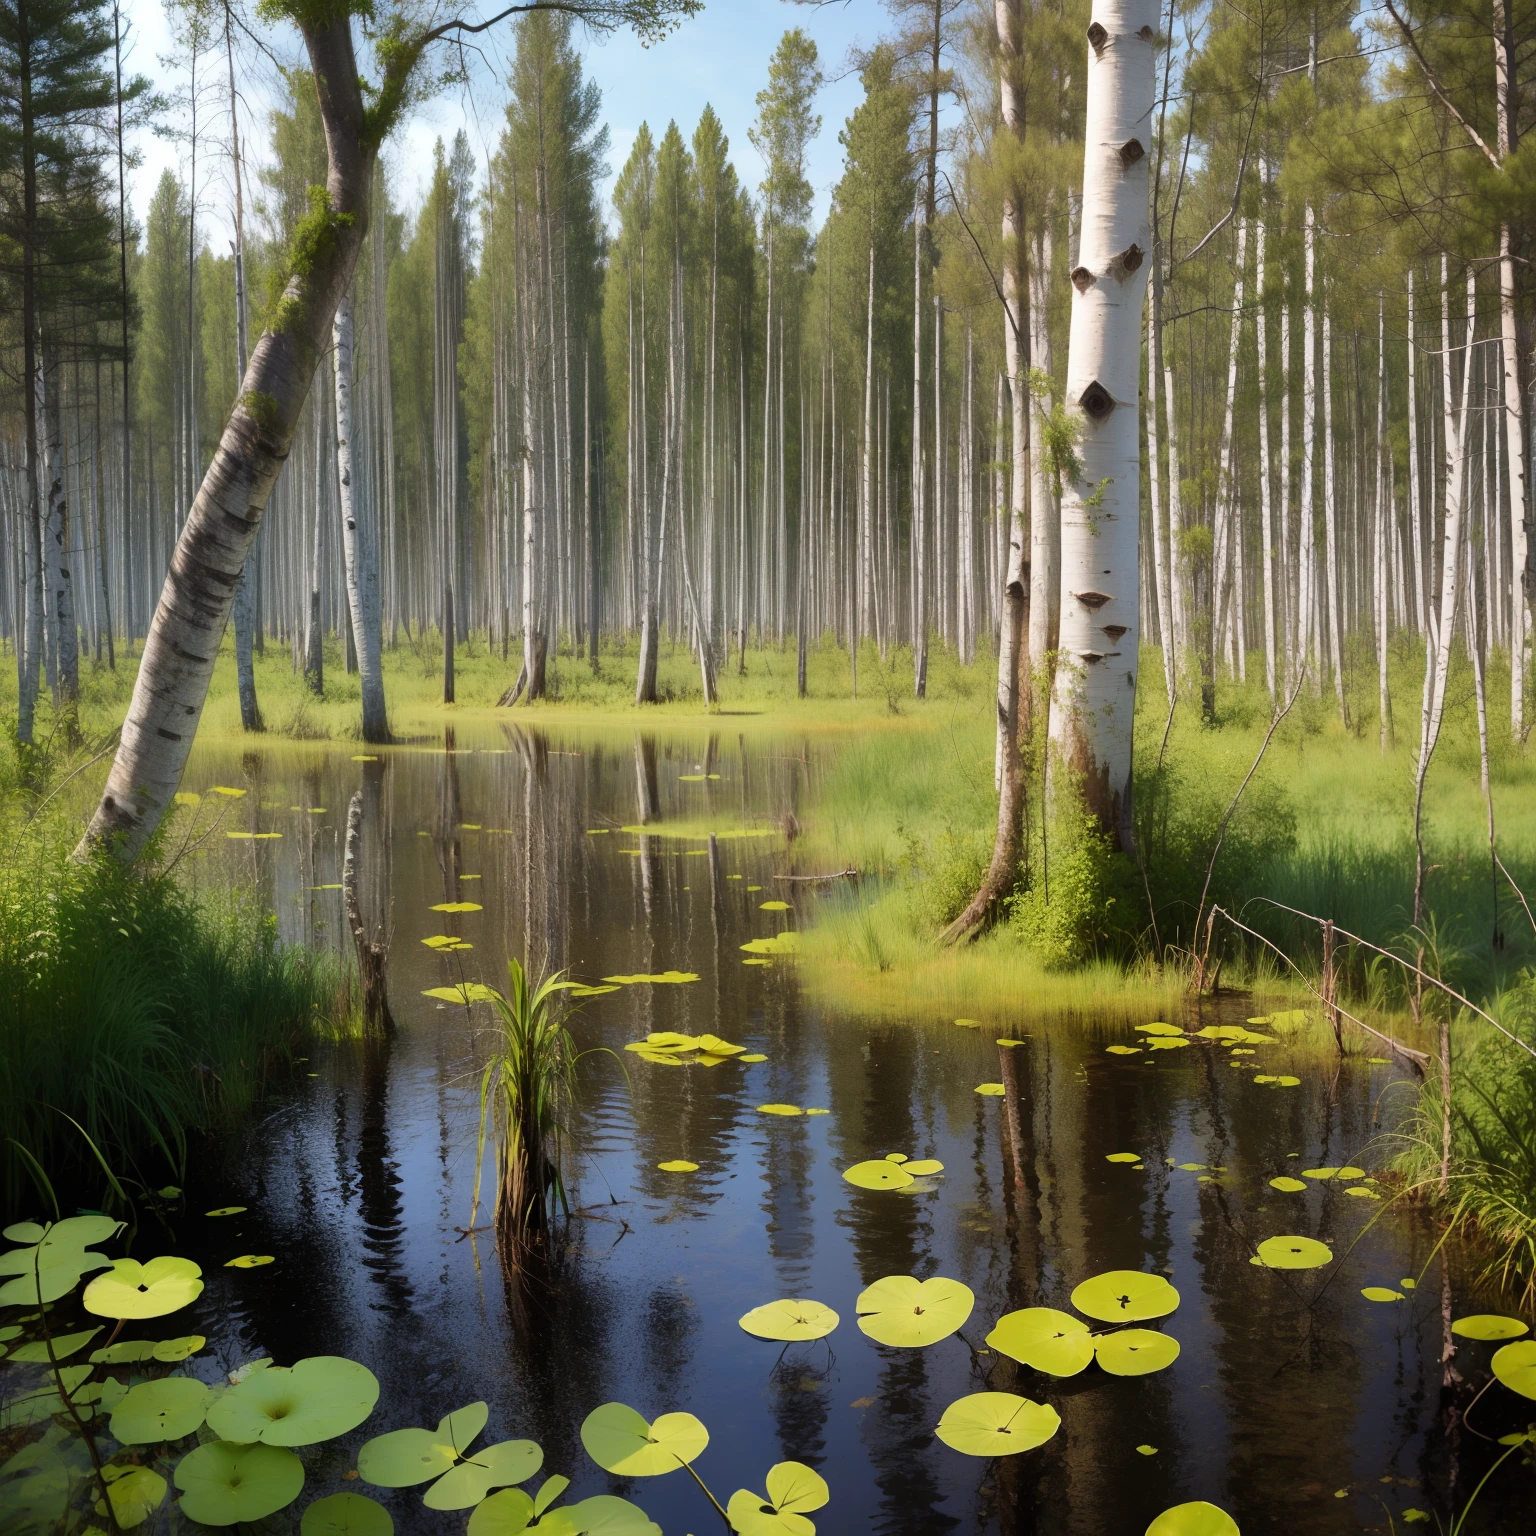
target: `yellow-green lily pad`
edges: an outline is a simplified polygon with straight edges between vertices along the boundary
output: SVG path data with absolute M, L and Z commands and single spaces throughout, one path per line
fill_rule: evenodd
M 829 1499 L 829 1487 L 817 1472 L 800 1462 L 781 1462 L 771 1468 L 766 1478 L 767 1498 L 747 1490 L 737 1490 L 728 1501 L 727 1517 L 731 1527 L 740 1536 L 812 1536 L 814 1525 L 806 1517 L 807 1513 L 823 1507 Z
M 690 1173 L 698 1171 L 699 1165 L 690 1161 L 682 1159 L 675 1159 L 657 1164 L 658 1170 L 673 1173 Z
M 879 1191 L 888 1191 L 904 1188 L 914 1183 L 913 1176 L 904 1166 L 888 1160 L 867 1160 L 854 1165 L 844 1172 L 843 1176 L 846 1181 L 861 1189 Z
M 667 1413 L 650 1423 L 635 1410 L 621 1403 L 607 1403 L 592 1411 L 581 1425 L 581 1439 L 589 1455 L 603 1469 L 622 1477 L 654 1476 L 669 1473 L 695 1460 L 708 1445 L 709 1437 L 705 1426 L 694 1416 L 685 1412 Z
M 739 1319 L 739 1326 L 745 1331 L 759 1338 L 777 1341 L 801 1342 L 822 1339 L 836 1329 L 840 1320 L 837 1312 L 822 1303 L 813 1300 L 781 1299 L 753 1309 Z
M 1320 1267 L 1331 1262 L 1333 1258 L 1332 1251 L 1322 1242 L 1302 1236 L 1276 1236 L 1258 1244 L 1257 1257 L 1259 1264 L 1275 1269 L 1302 1270 Z
M 336 1437 L 360 1425 L 374 1409 L 379 1393 L 379 1381 L 367 1367 L 342 1357 L 320 1356 L 303 1359 L 288 1368 L 272 1366 L 252 1374 L 220 1396 L 208 1413 L 209 1427 L 222 1439 L 241 1444 L 258 1442 L 282 1446 L 308 1445 Z
M 468 1509 L 478 1504 L 494 1489 L 521 1483 L 538 1471 L 543 1461 L 543 1451 L 534 1441 L 521 1439 L 496 1443 L 468 1455 L 452 1467 L 427 1490 L 423 1501 L 426 1507 L 438 1510 Z
M 1156 1517 L 1148 1527 L 1145 1536 L 1240 1536 L 1239 1528 L 1231 1516 L 1217 1506 L 1204 1501 L 1193 1501 L 1168 1508 Z
M 1291 1193 L 1304 1191 L 1308 1187 L 1305 1181 L 1287 1176 L 1280 1176 L 1269 1180 L 1270 1187 L 1281 1192 Z
M 1493 1355 L 1491 1366 L 1494 1376 L 1509 1389 L 1526 1398 L 1536 1400 L 1536 1340 L 1524 1340 L 1504 1345 Z
M 1086 1368 L 1094 1357 L 1094 1343 L 1086 1324 L 1069 1313 L 1047 1307 L 1032 1307 L 1005 1314 L 985 1338 L 988 1346 L 1032 1368 L 1057 1377 L 1073 1377 Z
M 199 1446 L 179 1461 L 174 1474 L 175 1486 L 181 1491 L 180 1508 L 188 1518 L 205 1525 L 224 1526 L 261 1520 L 292 1503 L 303 1489 L 304 1465 L 291 1450 L 271 1444 L 234 1444 L 218 1441 Z
M 194 1432 L 204 1421 L 211 1395 L 207 1386 L 194 1377 L 169 1376 L 162 1379 L 143 1382 L 129 1389 L 111 1416 L 110 1427 L 113 1437 L 125 1445 L 148 1445 L 179 1439 Z
M 1179 1342 L 1170 1336 L 1156 1331 L 1143 1329 L 1127 1329 L 1097 1336 L 1094 1341 L 1094 1352 L 1101 1368 L 1111 1374 L 1124 1377 L 1146 1375 L 1164 1369 L 1174 1363 L 1180 1352 Z
M 1128 1270 L 1117 1270 L 1103 1273 L 1079 1284 L 1071 1294 L 1072 1305 L 1087 1316 L 1100 1321 L 1116 1323 L 1153 1320 L 1170 1314 L 1179 1306 L 1179 1293 L 1163 1276 Z
M 974 1305 L 974 1296 L 970 1289 L 958 1281 L 941 1277 L 920 1281 L 911 1276 L 889 1276 L 875 1282 L 861 1293 L 856 1302 L 860 1330 L 878 1342 L 892 1347 L 923 1348 L 952 1334 L 965 1324 Z
M 363 1494 L 344 1492 L 330 1495 L 315 1501 L 306 1508 L 301 1521 L 300 1536 L 393 1536 L 394 1522 L 388 1511 L 375 1500 Z
M 973 1092 L 979 1095 L 991 1097 L 999 1097 L 1005 1095 L 1005 1086 L 1001 1083 L 988 1082 L 977 1085 Z
M 1451 1327 L 1453 1334 L 1477 1341 L 1497 1341 L 1517 1338 L 1529 1332 L 1527 1323 L 1519 1319 L 1495 1314 L 1477 1314 L 1453 1321 Z
M 774 1116 L 787 1117 L 801 1116 L 804 1112 L 801 1108 L 792 1105 L 775 1103 L 757 1106 L 757 1112 Z
M 166 1315 L 187 1306 L 201 1294 L 204 1287 L 199 1266 L 191 1260 L 172 1256 L 160 1256 L 143 1263 L 127 1258 L 114 1261 L 109 1271 L 93 1279 L 83 1292 L 82 1305 L 91 1314 L 121 1320 L 139 1320 Z
M 434 1432 L 415 1427 L 393 1431 L 366 1441 L 358 1453 L 358 1472 L 363 1480 L 377 1486 L 394 1488 L 415 1486 L 448 1472 L 484 1428 L 489 1416 L 488 1404 L 476 1401 L 443 1417 Z
M 1060 1417 L 1054 1408 L 1010 1393 L 984 1392 L 966 1396 L 948 1405 L 936 1429 L 937 1437 L 950 1447 L 967 1455 L 990 1457 L 1028 1451 L 1053 1438 L 1060 1426 Z
M 1361 1295 L 1369 1301 L 1383 1303 L 1400 1301 L 1406 1298 L 1404 1293 L 1398 1290 L 1386 1287 L 1376 1286 L 1362 1288 Z

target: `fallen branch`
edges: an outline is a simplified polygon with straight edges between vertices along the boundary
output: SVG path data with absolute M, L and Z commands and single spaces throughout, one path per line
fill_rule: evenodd
M 1421 1077 L 1430 1058 L 1428 1054 L 1414 1049 L 1367 1024 L 1339 1005 L 1334 1004 L 1339 1014 L 1387 1046 L 1411 1064 Z M 1322 1003 L 1323 996 L 1307 979 L 1293 960 L 1267 937 L 1243 923 L 1222 907 L 1214 906 L 1210 909 L 1212 920 L 1219 914 L 1239 929 L 1257 939 L 1276 954 L 1296 975 L 1306 989 Z
M 851 867 L 832 873 L 799 875 L 777 874 L 771 877 L 775 880 L 789 882 L 829 882 L 841 879 L 859 879 L 860 873 L 856 868 Z

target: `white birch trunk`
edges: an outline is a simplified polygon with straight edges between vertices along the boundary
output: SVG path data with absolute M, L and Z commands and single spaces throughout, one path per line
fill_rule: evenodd
M 1219 448 L 1216 523 L 1214 537 L 1214 570 L 1216 599 L 1212 616 L 1214 645 L 1228 632 L 1231 616 L 1233 545 L 1232 524 L 1234 513 L 1232 450 L 1241 319 L 1243 307 L 1248 225 L 1246 219 L 1238 223 L 1233 305 L 1229 328 L 1229 352 L 1223 425 Z M 1242 644 L 1240 635 L 1235 648 L 1229 641 L 1229 652 L 1236 672 L 1237 648 Z
M 1323 393 L 1324 503 L 1327 622 L 1330 666 L 1342 723 L 1349 728 L 1342 662 L 1342 637 L 1343 611 L 1340 599 L 1340 577 L 1337 520 L 1334 436 L 1332 414 L 1331 363 L 1331 316 L 1325 294 L 1323 305 L 1322 389 Z
M 369 498 L 357 496 L 352 452 L 353 414 L 354 330 L 351 292 L 340 298 L 333 323 L 333 349 L 339 494 L 346 589 L 358 660 L 364 742 L 377 743 L 389 740 L 382 666 L 382 623 L 373 511 Z
M 1036 666 L 1047 666 L 1059 640 L 1061 591 L 1060 584 L 1061 513 L 1042 454 L 1033 455 L 1030 528 L 1031 551 L 1030 656 Z M 1054 256 L 1049 209 L 1042 206 L 1031 242 L 1029 326 L 1030 332 L 1030 370 L 1054 378 L 1047 296 Z M 1032 431 L 1040 439 L 1042 414 L 1049 401 L 1032 397 L 1035 415 Z
M 1257 360 L 1260 507 L 1266 688 L 1273 702 L 1277 697 L 1276 602 L 1274 526 L 1271 491 L 1267 369 L 1268 363 L 1267 310 L 1265 300 L 1265 224 L 1261 219 L 1256 224 L 1256 250 L 1255 293 L 1257 304 L 1255 320 Z
M 1378 671 L 1378 704 L 1381 750 L 1385 753 L 1391 742 L 1392 729 L 1388 666 L 1389 622 L 1389 573 L 1388 544 L 1392 513 L 1387 467 L 1390 453 L 1386 429 L 1387 376 L 1385 354 L 1384 296 L 1378 296 L 1378 368 L 1376 424 L 1376 467 L 1373 548 L 1374 602 Z
M 1171 553 L 1165 537 L 1161 506 L 1161 473 L 1159 455 L 1158 357 L 1151 312 L 1149 307 L 1147 335 L 1146 426 L 1148 444 L 1149 488 L 1156 602 L 1166 693 L 1171 707 L 1176 698 L 1177 680 L 1175 642 L 1171 602 Z
M 1088 807 L 1124 850 L 1132 847 L 1132 746 L 1139 623 L 1138 607 L 1140 338 L 1150 232 L 1147 148 L 1153 102 L 1156 7 L 1147 0 L 1097 0 L 1089 30 L 1085 160 L 1079 265 L 1075 267 L 1066 397 L 1085 417 L 1081 476 L 1062 491 L 1061 644 L 1051 712 L 1052 743 L 1061 767 L 1079 777 Z

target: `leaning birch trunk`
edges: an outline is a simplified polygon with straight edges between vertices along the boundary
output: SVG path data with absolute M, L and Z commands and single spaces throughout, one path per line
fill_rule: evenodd
M 1146 146 L 1153 104 L 1156 7 L 1149 0 L 1097 0 L 1088 33 L 1086 143 L 1079 264 L 1074 270 L 1066 397 L 1084 416 L 1080 475 L 1063 486 L 1061 546 L 1061 641 L 1051 715 L 1051 747 L 1058 779 L 1064 770 L 1079 783 L 1087 808 L 1123 850 L 1132 847 L 1132 744 L 1139 631 L 1140 338 L 1150 232 Z
M 382 619 L 371 505 L 357 506 L 352 459 L 352 401 L 354 346 L 352 302 L 350 292 L 340 298 L 333 325 L 333 349 L 339 492 L 345 577 L 352 632 L 356 642 L 361 693 L 363 741 L 380 744 L 389 740 L 382 666 Z
M 283 464 L 330 331 L 336 304 L 348 286 L 369 219 L 368 197 L 379 132 L 389 124 L 370 120 L 362 98 L 349 14 L 342 12 L 326 24 L 303 27 L 328 148 L 327 196 L 317 199 L 290 256 L 289 274 L 270 324 L 257 342 L 233 410 L 180 534 L 145 645 L 118 751 L 97 809 L 77 852 L 108 844 L 123 862 L 133 862 L 153 835 L 180 784 L 243 567 Z

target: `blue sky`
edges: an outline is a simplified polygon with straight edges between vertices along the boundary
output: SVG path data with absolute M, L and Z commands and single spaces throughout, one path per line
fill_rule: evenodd
M 810 178 L 817 193 L 816 216 L 820 220 L 841 167 L 837 134 L 860 94 L 847 62 L 851 45 L 872 43 L 888 19 L 880 0 L 837 0 L 821 5 L 790 4 L 785 0 L 708 0 L 703 13 L 648 50 L 627 34 L 590 42 L 585 49 L 588 72 L 602 90 L 604 118 L 611 132 L 610 170 L 616 176 L 643 121 L 659 132 L 672 117 L 689 136 L 705 103 L 712 105 L 724 124 L 741 180 L 755 190 L 762 166 L 747 137 L 773 49 L 786 28 L 798 25 L 817 41 L 827 81 L 818 102 L 824 126 L 810 153 Z M 408 207 L 417 204 L 430 171 L 432 141 L 464 127 L 480 159 L 500 131 L 509 31 L 489 38 L 470 88 L 450 92 L 419 108 L 397 134 L 387 152 L 393 196 Z M 185 65 L 161 61 L 173 51 L 161 0 L 123 0 L 134 38 L 130 68 L 152 76 L 158 89 L 172 91 L 185 81 Z M 133 175 L 131 200 L 141 218 L 162 171 L 184 165 L 184 146 L 146 132 L 137 144 L 144 163 Z M 229 193 L 224 184 L 223 153 L 206 146 L 200 214 L 217 246 L 227 239 Z M 242 82 L 242 130 L 253 156 L 264 146 L 264 119 L 273 101 L 269 76 L 255 69 Z M 293 40 L 272 39 L 279 59 L 298 61 Z

